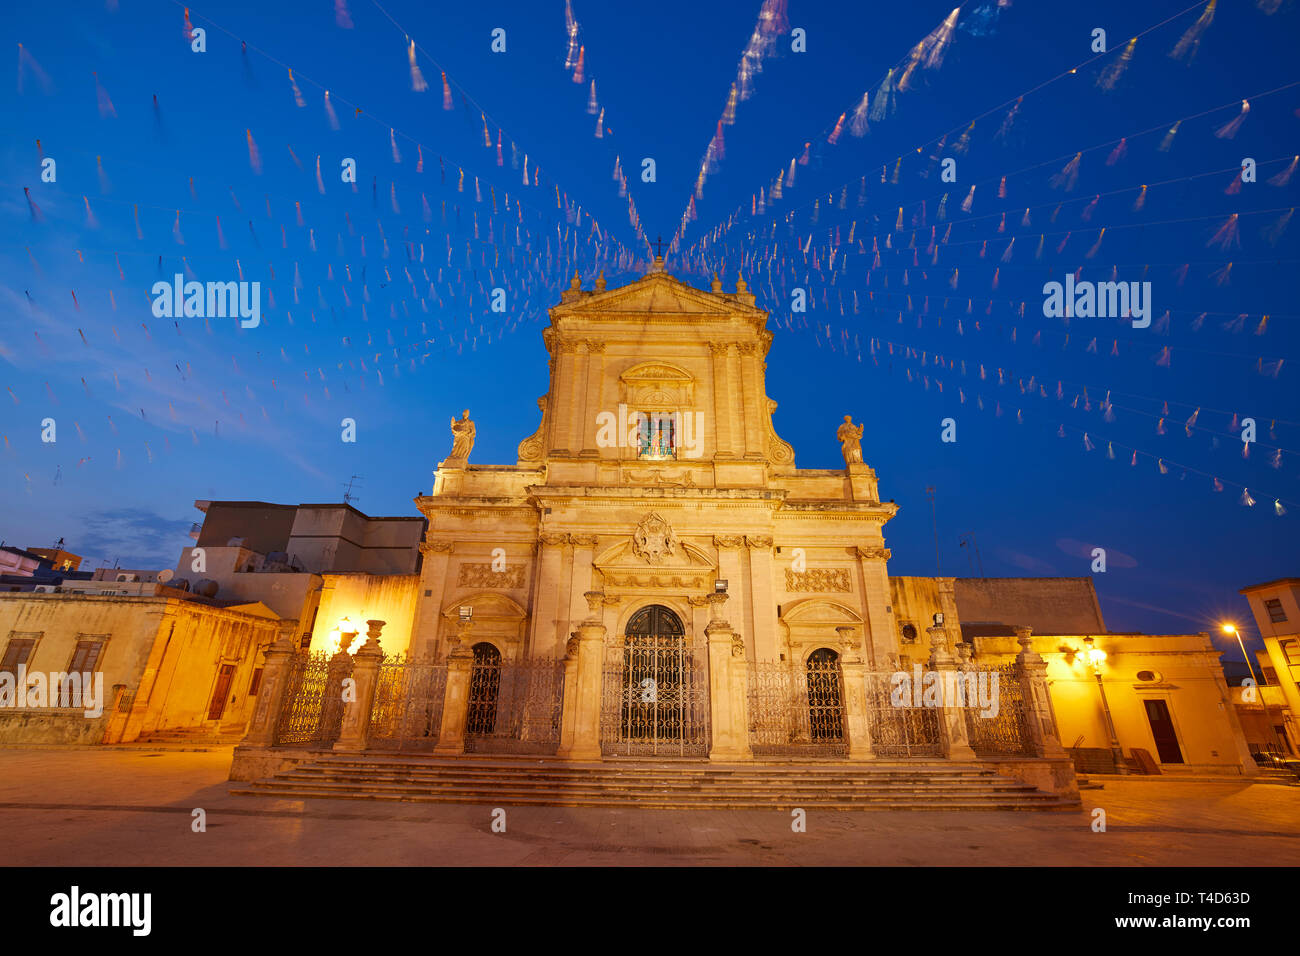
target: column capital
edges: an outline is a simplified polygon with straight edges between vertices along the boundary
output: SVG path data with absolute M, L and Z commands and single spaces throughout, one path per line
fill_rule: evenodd
M 891 550 L 883 547 L 868 547 L 858 546 L 854 549 L 856 554 L 859 558 L 872 560 L 873 559 L 889 560 L 892 556 Z

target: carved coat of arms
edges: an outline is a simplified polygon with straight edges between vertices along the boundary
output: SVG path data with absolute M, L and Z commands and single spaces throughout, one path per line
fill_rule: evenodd
M 633 552 L 637 555 L 653 565 L 661 563 L 663 559 L 674 554 L 679 543 L 668 523 L 656 513 L 649 513 L 641 520 L 633 535 Z

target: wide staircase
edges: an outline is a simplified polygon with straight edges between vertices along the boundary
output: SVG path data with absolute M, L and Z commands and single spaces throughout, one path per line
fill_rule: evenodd
M 975 810 L 1072 809 L 1079 805 L 977 765 L 964 766 L 941 760 L 877 760 L 865 765 L 810 761 L 759 760 L 752 764 L 720 765 L 703 760 L 619 760 L 573 765 L 536 757 L 448 758 L 367 753 L 353 755 L 329 754 L 264 779 L 231 787 L 232 794 L 299 800 L 329 798 L 436 803 L 477 803 L 512 806 L 627 807 L 673 809 L 758 809 L 791 808 L 847 810 Z

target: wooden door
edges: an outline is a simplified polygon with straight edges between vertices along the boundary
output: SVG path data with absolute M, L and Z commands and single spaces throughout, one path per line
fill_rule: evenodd
M 236 666 L 232 664 L 221 665 L 208 714 L 208 720 L 218 720 L 222 717 L 226 705 L 226 701 Z

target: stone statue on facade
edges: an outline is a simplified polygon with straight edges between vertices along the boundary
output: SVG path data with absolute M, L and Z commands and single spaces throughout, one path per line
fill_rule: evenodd
M 476 431 L 474 422 L 469 418 L 470 412 L 466 408 L 460 421 L 454 418 L 450 419 L 450 426 L 453 436 L 453 446 L 450 459 L 466 461 L 473 447 Z
M 837 429 L 837 438 L 841 444 L 842 453 L 846 466 L 863 463 L 861 440 L 864 430 L 864 425 L 853 425 L 850 415 L 845 415 L 843 424 Z

